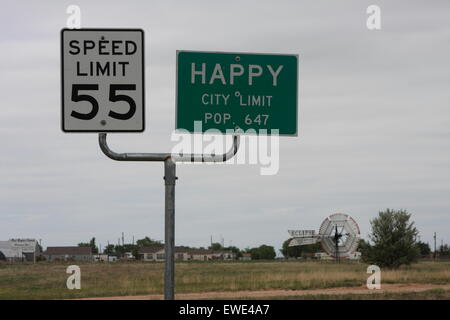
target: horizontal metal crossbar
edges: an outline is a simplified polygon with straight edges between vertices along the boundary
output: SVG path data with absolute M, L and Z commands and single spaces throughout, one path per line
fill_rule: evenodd
M 160 153 L 117 153 L 111 150 L 108 145 L 106 140 L 107 134 L 105 133 L 99 133 L 99 145 L 103 153 L 111 159 L 119 161 L 163 161 L 170 159 L 175 162 L 224 162 L 230 159 L 237 153 L 239 146 L 239 135 L 233 135 L 233 147 L 225 153 L 217 155 L 213 154 L 206 155 L 204 154 L 182 154 Z

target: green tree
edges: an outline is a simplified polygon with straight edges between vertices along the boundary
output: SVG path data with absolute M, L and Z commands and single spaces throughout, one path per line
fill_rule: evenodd
M 250 249 L 251 256 L 252 260 L 272 260 L 275 258 L 276 254 L 275 250 L 273 246 L 262 245 L 259 247 Z
M 367 251 L 370 246 L 370 244 L 369 242 L 364 240 L 365 239 L 360 239 L 359 242 L 357 250 L 360 252 L 361 252 L 361 256 L 367 256 Z
M 219 251 L 224 249 L 220 243 L 212 243 L 209 247 L 210 251 L 211 250 Z
M 112 255 L 115 254 L 115 246 L 112 244 L 110 244 L 106 246 L 103 252 L 104 252 L 104 254 Z
M 314 244 L 305 245 L 299 246 L 289 246 L 290 241 L 294 238 L 290 238 L 283 242 L 282 248 L 280 251 L 286 259 L 287 258 L 292 257 L 296 258 L 300 257 L 304 257 L 311 253 L 314 253 L 320 251 L 321 245 L 319 242 Z
M 256 260 L 260 259 L 259 252 L 258 248 L 253 248 L 249 249 L 249 251 L 250 255 L 251 253 L 251 258 L 252 260 Z
M 366 247 L 362 249 L 362 260 L 368 263 L 378 265 L 379 267 L 396 268 L 404 264 L 410 264 L 417 261 L 419 254 L 419 249 L 416 243 L 416 239 L 418 232 L 414 226 L 414 222 L 410 222 L 411 215 L 406 210 L 396 210 L 388 209 L 379 213 L 378 217 L 370 221 L 372 230 L 369 236 L 370 241 Z
M 89 243 L 83 243 L 83 242 L 78 244 L 79 247 L 91 247 L 92 253 L 94 254 L 98 254 L 99 251 L 96 245 L 95 238 L 94 236 L 90 241 Z
M 416 244 L 419 250 L 421 256 L 427 256 L 431 254 L 431 250 L 429 244 L 427 243 L 421 242 L 417 242 Z
M 289 258 L 289 257 L 293 258 L 297 258 L 302 256 L 302 246 L 291 246 L 290 248 L 289 244 L 293 238 L 290 238 L 283 242 L 282 248 L 280 251 L 285 258 Z
M 147 236 L 145 238 L 137 240 L 136 243 L 137 247 L 141 248 L 144 247 L 149 247 L 160 246 L 162 245 L 161 241 L 159 241 L 152 239 Z
M 446 244 L 439 246 L 439 254 L 442 256 L 446 256 L 450 255 L 450 247 Z

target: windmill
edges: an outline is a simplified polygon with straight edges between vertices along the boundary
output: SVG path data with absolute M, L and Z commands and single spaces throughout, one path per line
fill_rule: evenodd
M 356 251 L 359 242 L 360 230 L 358 225 L 353 218 L 346 214 L 340 213 L 336 213 L 326 218 L 322 223 L 319 229 L 319 233 L 316 235 L 314 230 L 288 230 L 289 233 L 293 238 L 289 244 L 291 246 L 305 245 L 320 242 L 324 251 L 334 258 L 339 262 L 341 258 L 346 258 Z

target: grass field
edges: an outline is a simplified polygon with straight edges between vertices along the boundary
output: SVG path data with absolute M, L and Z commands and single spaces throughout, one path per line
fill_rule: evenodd
M 337 265 L 333 262 L 302 261 L 275 261 L 259 262 L 181 262 L 176 264 L 176 292 L 181 293 L 237 291 L 248 290 L 252 291 L 281 289 L 290 290 L 319 289 L 341 287 L 359 287 L 365 284 L 368 276 L 366 272 L 367 265 L 354 262 L 343 262 Z M 66 283 L 68 276 L 66 269 L 69 264 L 58 263 L 16 264 L 0 263 L 0 299 L 62 299 L 88 297 L 141 295 L 163 293 L 163 275 L 164 265 L 160 263 L 134 263 L 78 263 L 81 269 L 81 290 L 67 290 Z M 396 270 L 382 270 L 381 278 L 382 284 L 450 284 L 450 261 L 426 261 Z M 420 293 L 386 294 L 385 299 L 421 299 L 430 297 L 450 299 L 450 290 L 430 290 Z M 330 296 L 326 299 L 375 298 L 344 295 Z M 302 296 L 301 299 L 321 299 L 325 297 L 319 296 Z M 290 295 L 289 299 L 297 298 Z

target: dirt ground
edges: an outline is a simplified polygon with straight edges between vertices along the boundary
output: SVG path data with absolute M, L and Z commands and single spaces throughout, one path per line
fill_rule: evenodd
M 419 292 L 434 289 L 439 289 L 450 290 L 450 285 L 418 284 L 383 284 L 379 290 L 368 290 L 366 286 L 358 287 L 342 287 L 323 289 L 301 290 L 275 290 L 253 291 L 238 291 L 216 292 L 192 293 L 184 293 L 176 294 L 176 299 L 181 300 L 221 299 L 239 299 L 246 298 L 267 299 L 275 297 L 301 296 L 312 295 L 331 295 L 354 294 L 370 294 L 391 293 L 414 292 Z M 83 298 L 78 300 L 159 300 L 163 299 L 163 295 L 154 294 L 150 295 L 123 296 L 107 297 Z

